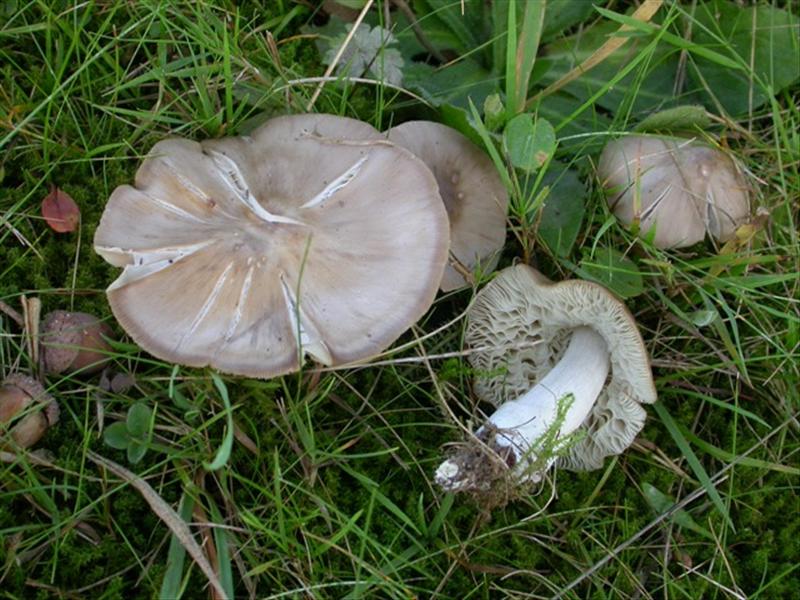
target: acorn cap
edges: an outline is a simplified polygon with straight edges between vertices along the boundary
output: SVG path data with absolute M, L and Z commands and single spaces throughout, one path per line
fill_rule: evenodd
M 382 139 L 382 135 L 366 123 L 335 116 L 313 114 L 273 118 L 247 136 L 197 142 L 178 138 L 158 142 L 137 173 L 135 187 L 121 185 L 111 196 L 95 236 L 95 250 L 108 261 L 125 269 L 106 291 L 116 319 L 138 344 L 159 358 L 191 366 L 213 366 L 221 371 L 257 377 L 270 377 L 299 369 L 305 354 L 328 366 L 363 360 L 381 352 L 425 312 L 433 301 L 445 264 L 449 242 L 447 219 L 433 176 L 419 159 Z
M 16 445 L 25 448 L 33 446 L 44 434 L 48 427 L 53 425 L 58 421 L 59 415 L 58 405 L 38 381 L 30 377 L 19 374 L 14 374 L 7 377 L 0 386 L 0 435 L 6 428 L 6 424 L 23 412 L 27 413 L 16 421 L 10 430 L 11 437 Z M 41 405 L 38 410 L 34 405 Z
M 96 317 L 87 313 L 56 310 L 47 314 L 42 324 L 41 333 L 42 358 L 45 372 L 49 374 L 57 374 L 69 371 L 80 371 L 84 373 L 93 373 L 99 371 L 109 359 L 108 354 L 111 348 L 104 338 L 111 337 L 113 332 L 108 324 L 102 322 Z
M 575 328 L 586 326 L 599 334 L 606 343 L 611 367 L 610 375 L 591 412 L 581 426 L 587 435 L 570 448 L 568 455 L 560 459 L 560 466 L 575 470 L 588 470 L 601 467 L 604 457 L 620 453 L 631 444 L 644 424 L 646 414 L 640 404 L 655 402 L 656 394 L 647 352 L 634 318 L 623 303 L 604 287 L 589 281 L 571 280 L 554 283 L 533 268 L 520 264 L 503 270 L 479 292 L 467 315 L 466 342 L 473 350 L 468 359 L 477 372 L 490 375 L 476 377 L 474 388 L 476 396 L 498 407 L 523 395 L 548 373 L 560 359 Z
M 489 157 L 479 148 L 455 129 L 430 121 L 410 121 L 389 129 L 387 135 L 389 140 L 411 151 L 429 167 L 435 176 L 450 221 L 451 255 L 471 271 L 479 265 L 484 273 L 494 269 L 505 241 L 508 194 L 498 173 Z M 467 282 L 457 270 L 447 265 L 440 287 L 445 292 L 464 287 Z

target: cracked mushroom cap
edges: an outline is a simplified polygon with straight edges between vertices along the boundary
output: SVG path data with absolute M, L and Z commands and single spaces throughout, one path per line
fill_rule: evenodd
M 328 366 L 366 359 L 386 348 L 427 310 L 434 298 L 445 265 L 449 243 L 447 218 L 431 173 L 414 155 L 383 140 L 381 134 L 366 123 L 336 116 L 311 114 L 274 118 L 247 136 L 197 142 L 173 138 L 157 143 L 137 172 L 134 186 L 119 186 L 112 194 L 95 235 L 95 250 L 108 261 L 125 269 L 106 291 L 117 320 L 138 344 L 158 358 L 191 366 L 211 366 L 225 372 L 268 378 L 300 369 L 305 354 Z
M 611 368 L 609 378 L 581 428 L 587 434 L 571 448 L 568 455 L 559 459 L 559 466 L 574 470 L 589 470 L 601 467 L 604 457 L 620 453 L 631 444 L 644 424 L 646 413 L 640 404 L 655 402 L 656 394 L 646 349 L 634 319 L 624 304 L 603 286 L 588 281 L 570 280 L 554 283 L 532 268 L 520 264 L 503 270 L 481 290 L 467 316 L 466 343 L 477 350 L 468 359 L 479 374 L 473 387 L 479 398 L 498 406 L 527 392 L 558 362 L 566 347 L 572 330 L 581 326 L 590 327 L 602 336 L 608 348 Z
M 749 215 L 749 193 L 740 168 L 730 156 L 721 151 L 693 141 L 674 138 L 643 136 L 628 136 L 611 142 L 605 147 L 599 159 L 598 174 L 609 195 L 608 202 L 615 215 L 626 225 L 639 218 L 641 231 L 645 234 L 655 227 L 654 246 L 661 248 L 678 248 L 692 245 L 702 240 L 707 233 L 719 241 L 726 241 L 733 236 L 737 228 L 747 220 Z
M 390 141 L 409 150 L 425 162 L 436 178 L 450 221 L 451 255 L 471 272 L 479 264 L 484 272 L 493 271 L 505 241 L 508 194 L 492 162 L 484 152 L 455 129 L 431 121 L 411 121 L 389 129 L 387 135 Z M 453 266 L 447 265 L 440 287 L 445 292 L 464 287 L 467 282 Z

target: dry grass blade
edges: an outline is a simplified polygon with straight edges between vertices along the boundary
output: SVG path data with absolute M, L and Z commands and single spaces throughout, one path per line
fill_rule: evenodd
M 623 35 L 617 35 L 611 37 L 597 50 L 579 65 L 574 68 L 558 80 L 529 99 L 526 105 L 527 109 L 538 100 L 555 92 L 598 65 L 626 43 L 630 38 Z M 646 0 L 630 17 L 647 23 L 655 14 L 663 4 L 663 0 Z M 633 30 L 627 25 L 622 25 L 616 33 L 621 34 Z
M 218 577 L 199 545 L 193 537 L 187 525 L 180 517 L 155 491 L 146 481 L 118 464 L 92 452 L 88 452 L 87 457 L 94 462 L 110 471 L 134 487 L 142 495 L 156 515 L 168 526 L 203 572 L 219 598 L 228 598 Z

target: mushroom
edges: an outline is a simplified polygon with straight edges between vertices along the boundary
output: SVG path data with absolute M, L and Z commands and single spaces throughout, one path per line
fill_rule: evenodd
M 108 360 L 111 348 L 106 339 L 112 337 L 112 331 L 109 325 L 88 313 L 58 310 L 50 312 L 45 318 L 42 327 L 42 359 L 45 372 L 49 374 L 78 371 L 89 374 L 101 370 Z
M 363 360 L 382 351 L 426 311 L 434 298 L 446 262 L 449 240 L 447 219 L 432 174 L 418 158 L 382 139 L 382 135 L 366 123 L 331 115 L 309 114 L 271 119 L 249 135 L 197 142 L 174 138 L 157 143 L 136 174 L 135 187 L 124 185 L 113 191 L 94 237 L 95 250 L 109 262 L 125 269 L 106 291 L 115 317 L 136 342 L 156 357 L 191 366 L 211 366 L 225 372 L 257 377 L 271 377 L 299 369 L 306 354 L 328 366 Z
M 666 137 L 639 136 L 635 135 L 613 141 L 606 145 L 599 159 L 598 174 L 607 193 L 609 204 L 616 216 L 626 225 L 637 221 L 641 230 L 646 236 L 654 229 L 653 245 L 660 248 L 678 248 L 692 245 L 702 240 L 707 233 L 720 242 L 732 238 L 737 228 L 749 217 L 749 200 L 747 186 L 743 178 L 741 168 L 733 158 L 722 151 L 691 140 Z
M 474 385 L 476 396 L 498 407 L 476 434 L 478 447 L 467 445 L 439 466 L 434 478 L 446 491 L 484 491 L 510 472 L 518 482 L 537 481 L 551 464 L 574 470 L 598 469 L 606 456 L 618 454 L 628 447 L 644 424 L 646 414 L 640 403 L 654 403 L 656 395 L 647 353 L 634 319 L 623 303 L 602 286 L 588 281 L 572 280 L 555 283 L 524 264 L 504 269 L 478 294 L 467 315 L 466 342 L 474 351 L 468 357 L 479 376 Z
M 59 413 L 58 405 L 44 389 L 40 383 L 31 377 L 19 374 L 14 374 L 6 378 L 0 386 L 0 447 L 4 447 L 7 433 L 15 445 L 22 448 L 29 448 L 39 441 L 47 429 L 58 421 Z M 9 429 L 8 424 L 17 420 Z
M 450 221 L 451 246 L 450 253 L 455 262 L 461 267 L 460 271 L 450 265 L 446 267 L 440 288 L 445 292 L 464 287 L 467 283 L 463 270 L 473 271 L 478 265 L 484 273 L 494 270 L 505 240 L 508 194 L 496 169 L 487 155 L 455 129 L 431 121 L 411 121 L 389 129 L 387 135 L 389 140 L 409 150 L 422 159 L 434 174 Z

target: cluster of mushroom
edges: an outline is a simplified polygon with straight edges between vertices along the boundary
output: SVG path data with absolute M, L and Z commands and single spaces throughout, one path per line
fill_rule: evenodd
M 268 378 L 300 369 L 306 355 L 327 366 L 366 360 L 385 349 L 428 310 L 438 289 L 449 290 L 465 286 L 464 272 L 492 266 L 505 238 L 506 191 L 490 161 L 478 148 L 452 129 L 434 123 L 410 122 L 382 134 L 367 123 L 333 115 L 307 114 L 273 118 L 247 136 L 197 142 L 175 138 L 157 143 L 138 170 L 134 186 L 121 186 L 112 193 L 95 234 L 94 247 L 103 258 L 124 270 L 106 291 L 116 319 L 138 344 L 156 357 L 191 366 L 211 366 L 223 372 Z
M 472 269 L 493 269 L 505 237 L 506 190 L 487 156 L 454 130 L 432 122 L 409 122 L 381 133 L 366 123 L 322 113 L 273 118 L 249 135 L 197 142 L 174 138 L 157 143 L 137 172 L 135 184 L 114 190 L 95 235 L 95 251 L 123 271 L 106 291 L 115 317 L 137 343 L 156 357 L 191 366 L 208 366 L 234 374 L 268 378 L 300 369 L 307 355 L 325 366 L 365 361 L 385 349 L 429 308 L 438 289 L 449 291 L 467 285 Z M 466 343 L 473 349 L 470 360 L 478 372 L 503 375 L 476 379 L 475 394 L 498 407 L 472 440 L 438 467 L 434 479 L 447 491 L 485 490 L 510 473 L 518 481 L 537 481 L 552 464 L 579 470 L 599 468 L 606 456 L 623 452 L 643 426 L 646 415 L 641 405 L 657 399 L 647 354 L 635 322 L 625 305 L 599 284 L 580 281 L 553 283 L 526 265 L 505 269 L 480 291 L 468 312 Z M 705 148 L 690 148 L 691 155 L 678 154 L 675 141 L 627 138 L 606 148 L 600 169 L 619 215 L 635 215 L 647 230 L 671 197 L 704 215 L 702 231 L 726 237 L 747 207 L 725 208 L 711 202 L 720 183 L 736 173 L 712 171 L 725 161 Z M 661 217 L 655 241 L 671 247 L 699 240 L 703 234 L 667 226 Z M 659 188 L 668 168 L 696 170 L 703 184 Z M 640 202 L 638 209 L 622 208 L 627 195 Z

